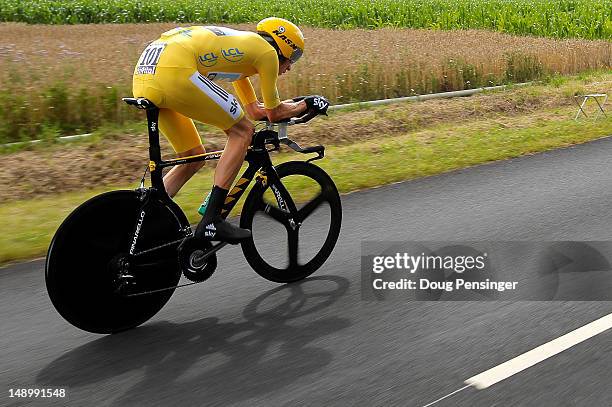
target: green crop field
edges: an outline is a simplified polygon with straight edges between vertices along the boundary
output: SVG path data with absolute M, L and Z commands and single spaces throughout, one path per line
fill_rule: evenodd
M 221 24 L 252 31 L 259 19 L 272 15 L 288 18 L 303 26 L 307 41 L 305 59 L 279 81 L 279 91 L 285 97 L 303 94 L 323 93 L 335 104 L 538 80 L 552 76 L 611 68 L 612 62 L 612 0 L 314 0 L 265 2 L 261 0 L 70 0 L 0 0 L 0 120 L 0 144 L 94 131 L 105 124 L 119 124 L 141 117 L 118 102 L 120 96 L 130 95 L 133 66 L 144 46 L 162 32 L 180 24 Z
M 54 24 L 151 22 L 236 23 L 254 22 L 271 15 L 288 18 L 300 24 L 331 28 L 377 28 L 385 26 L 442 29 L 457 29 L 480 28 L 515 34 L 563 38 L 612 39 L 612 0 L 461 0 L 323 0 L 281 1 L 205 0 L 0 0 L 0 21 Z

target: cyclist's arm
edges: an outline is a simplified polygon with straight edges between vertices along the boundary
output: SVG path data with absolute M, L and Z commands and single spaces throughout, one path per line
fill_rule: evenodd
M 266 114 L 269 120 L 273 122 L 278 121 L 289 118 L 301 116 L 306 110 L 307 106 L 304 101 L 296 102 L 282 102 L 276 107 L 272 109 L 265 109 Z
M 267 119 L 272 122 L 294 117 L 301 116 L 307 107 L 304 101 L 296 103 L 289 99 L 289 100 L 281 102 L 276 108 L 272 109 L 271 115 L 269 110 L 265 108 L 264 104 L 256 100 L 250 104 L 246 104 L 244 107 L 249 117 L 254 120 L 262 120 Z
M 249 117 L 254 120 L 263 120 L 267 119 L 267 117 L 265 109 L 263 104 L 257 101 L 255 101 L 250 104 L 246 105 L 245 104 L 245 109 Z
M 260 56 L 256 62 L 255 66 L 259 74 L 262 94 L 264 101 L 264 107 L 267 118 L 273 122 L 293 117 L 299 116 L 306 111 L 307 107 L 304 101 L 296 102 L 281 102 L 278 93 L 276 84 L 278 76 L 278 58 L 275 50 L 272 50 Z
M 254 120 L 262 120 L 267 117 L 263 104 L 258 101 L 254 90 L 249 78 L 244 78 L 233 82 L 233 86 L 236 92 L 236 93 L 249 117 Z

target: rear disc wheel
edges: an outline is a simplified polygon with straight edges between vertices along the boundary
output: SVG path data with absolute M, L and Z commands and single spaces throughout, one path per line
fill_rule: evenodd
M 130 293 L 158 290 L 177 285 L 181 275 L 177 254 L 178 241 L 184 236 L 184 228 L 187 223 L 183 213 L 152 196 L 144 205 L 136 191 L 114 191 L 94 197 L 80 206 L 69 215 L 55 234 L 49 249 L 46 265 L 46 284 L 51 301 L 59 313 L 74 326 L 89 332 L 105 334 L 118 332 L 138 326 L 152 317 L 164 306 L 174 292 L 174 288 L 140 296 L 128 297 Z M 146 251 L 160 246 L 165 246 L 156 250 Z

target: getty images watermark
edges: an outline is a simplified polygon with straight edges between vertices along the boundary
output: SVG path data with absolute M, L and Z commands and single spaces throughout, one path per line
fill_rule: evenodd
M 383 300 L 387 299 L 471 301 L 480 300 L 612 300 L 612 267 L 608 259 L 612 259 L 612 242 L 513 242 L 363 242 L 361 262 L 362 296 L 363 300 Z

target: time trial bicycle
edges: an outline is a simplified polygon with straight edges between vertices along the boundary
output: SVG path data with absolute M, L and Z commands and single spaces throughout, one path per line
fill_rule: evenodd
M 103 334 L 120 332 L 140 325 L 155 315 L 169 300 L 176 288 L 205 281 L 212 275 L 217 266 L 216 252 L 225 246 L 224 242 L 197 242 L 193 237 L 192 229 L 183 211 L 169 196 L 164 188 L 162 172 L 164 168 L 195 162 L 219 159 L 223 151 L 215 151 L 189 157 L 162 160 L 158 124 L 159 109 L 149 100 L 142 98 L 122 98 L 126 103 L 146 111 L 148 124 L 149 150 L 150 161 L 137 189 L 106 192 L 90 199 L 75 209 L 62 223 L 53 237 L 47 255 L 45 273 L 47 290 L 54 307 L 71 324 L 86 331 Z M 310 121 L 317 113 L 308 113 L 303 117 L 279 123 L 266 122 L 264 128 L 255 132 L 245 158 L 248 166 L 229 193 L 222 210 L 222 216 L 227 217 L 253 180 L 254 184 L 245 200 L 240 217 L 240 228 L 252 229 L 252 237 L 242 242 L 241 247 L 247 262 L 259 275 L 273 282 L 288 283 L 302 280 L 320 268 L 331 254 L 339 236 L 342 218 L 341 200 L 337 189 L 329 174 L 311 162 L 323 158 L 325 149 L 320 145 L 303 148 L 287 137 L 289 126 Z M 270 260 L 258 245 L 258 239 L 266 236 L 266 227 L 256 220 L 262 217 L 285 230 L 287 245 L 283 263 Z M 300 251 L 300 233 L 304 223 L 316 212 L 325 207 L 328 214 L 321 234 L 310 233 L 308 237 L 316 236 L 315 249 L 305 261 Z M 305 161 L 291 161 L 273 165 L 269 153 L 280 149 L 281 143 L 302 154 L 315 154 Z M 315 190 L 315 196 L 302 204 L 293 196 Z M 150 187 L 144 186 L 147 171 L 151 179 Z M 181 274 L 191 282 L 180 285 Z

